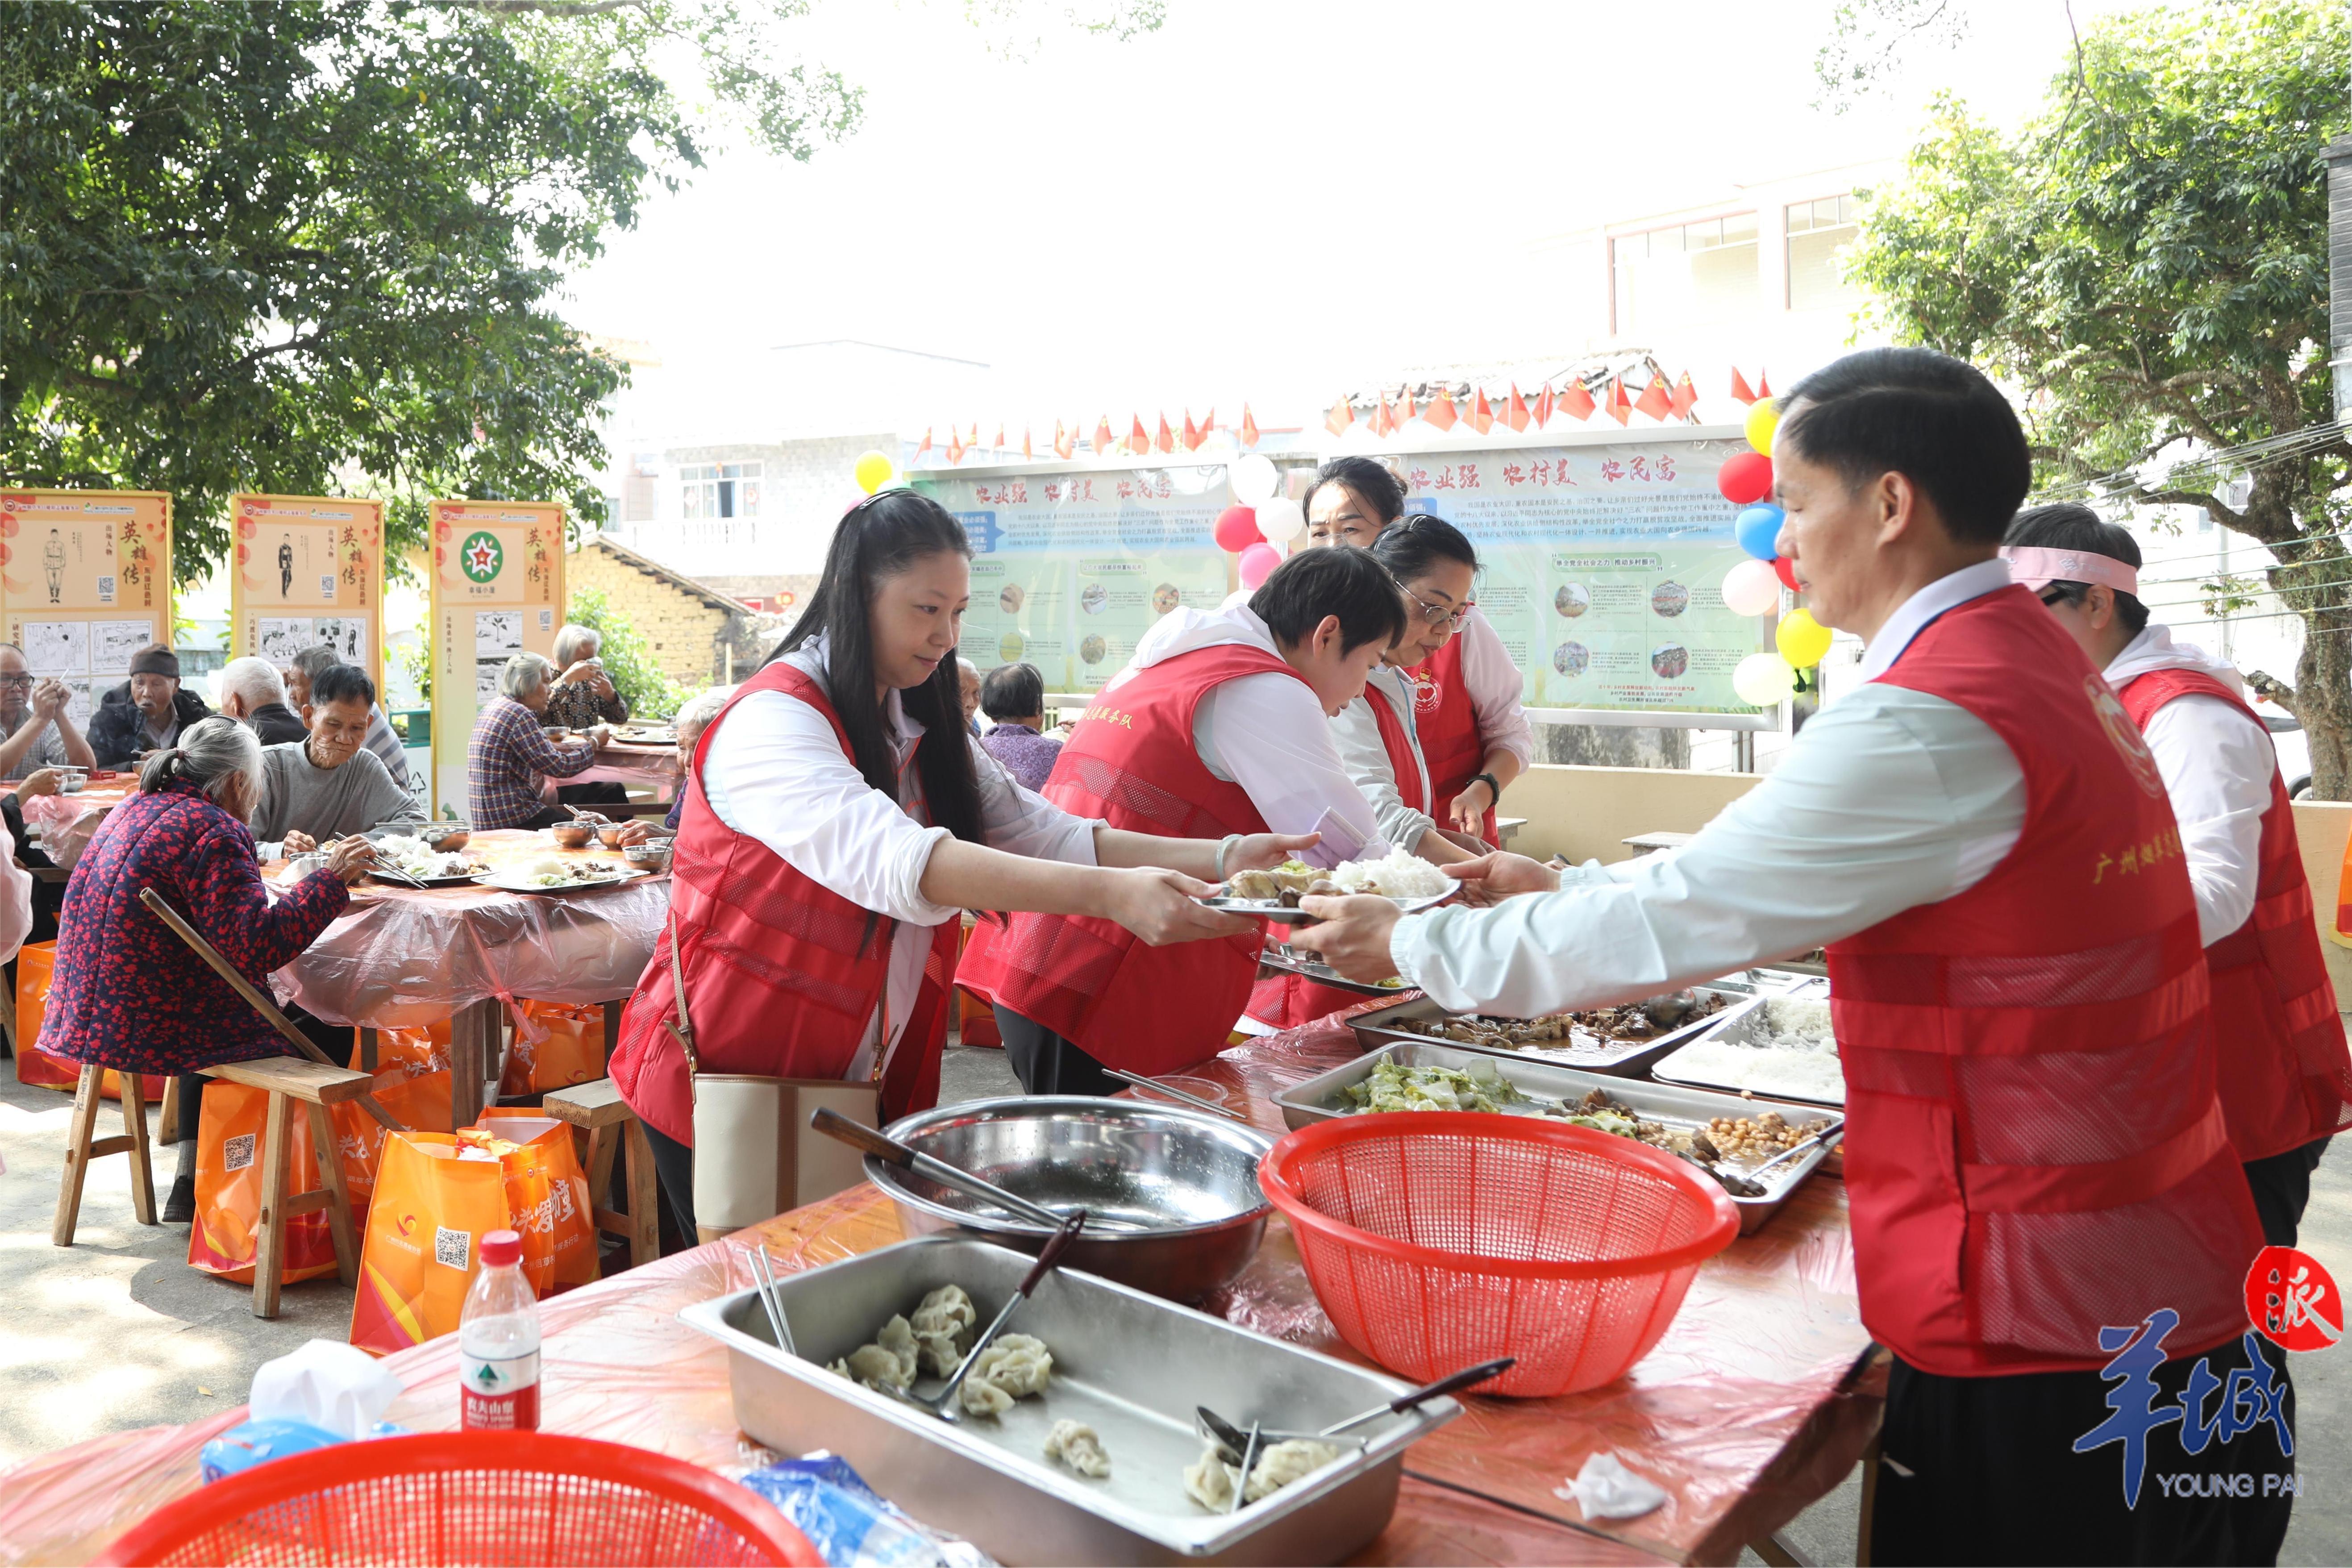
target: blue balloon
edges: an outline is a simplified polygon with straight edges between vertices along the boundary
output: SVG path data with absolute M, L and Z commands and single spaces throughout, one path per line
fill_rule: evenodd
M 1735 525 L 1736 540 L 1742 549 L 1757 559 L 1770 561 L 1777 557 L 1777 540 L 1784 521 L 1783 510 L 1772 504 L 1759 504 L 1743 509 L 1738 514 Z

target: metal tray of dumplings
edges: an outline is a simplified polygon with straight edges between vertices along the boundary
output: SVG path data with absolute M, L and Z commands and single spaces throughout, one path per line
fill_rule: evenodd
M 969 1539 L 1003 1563 L 1333 1563 L 1348 1558 L 1381 1534 L 1394 1509 L 1405 1447 L 1463 1412 L 1446 1398 L 1358 1429 L 1367 1441 L 1322 1470 L 1231 1515 L 1209 1514 L 1184 1493 L 1181 1471 L 1202 1454 L 1192 1412 L 1203 1403 L 1232 1419 L 1313 1431 L 1387 1403 L 1409 1384 L 1067 1268 L 1046 1276 L 1007 1329 L 1043 1339 L 1055 1358 L 1051 1386 L 997 1419 L 967 1416 L 955 1425 L 824 1370 L 942 1284 L 962 1285 L 986 1323 L 1010 1296 L 1034 1259 L 971 1237 L 939 1234 L 778 1279 L 778 1289 L 801 1358 L 779 1351 L 755 1291 L 741 1291 L 684 1309 L 681 1319 L 728 1347 L 735 1417 L 747 1434 L 782 1454 L 825 1448 L 844 1456 L 877 1490 L 924 1521 Z M 1091 1480 L 1043 1458 L 1043 1443 L 1055 1419 L 1073 1419 L 1095 1427 L 1112 1463 L 1108 1478 Z M 935 1393 L 940 1380 L 924 1376 L 916 1391 Z
M 1503 1058 L 1622 1077 L 1643 1076 L 1650 1063 L 1675 1048 L 1723 1026 L 1756 1007 L 1761 994 L 1705 985 L 1688 988 L 1699 994 L 1719 996 L 1726 1002 L 1724 1008 L 1645 1040 L 1612 1041 L 1591 1036 L 1591 1046 L 1555 1045 L 1533 1046 L 1518 1050 L 1447 1039 L 1397 1026 L 1402 1021 L 1456 1017 L 1434 999 L 1425 996 L 1352 1016 L 1349 1022 L 1367 1053 L 1396 1042 L 1438 1043 Z
M 1491 1061 L 1505 1080 L 1528 1096 L 1573 1105 L 1596 1089 L 1643 1118 L 1680 1131 L 1700 1127 L 1718 1117 L 1752 1117 L 1775 1110 L 1795 1128 L 1816 1127 L 1832 1114 L 1815 1107 L 1621 1078 L 1565 1068 L 1519 1056 L 1471 1050 L 1448 1042 L 1400 1040 L 1276 1094 L 1275 1103 L 1292 1130 L 1355 1113 L 1342 1091 L 1370 1077 L 1381 1059 L 1393 1059 L 1405 1068 L 1427 1067 L 1464 1071 L 1473 1061 Z M 1760 1229 L 1829 1157 L 1829 1146 L 1818 1146 L 1760 1177 L 1766 1192 L 1756 1198 L 1733 1195 L 1744 1236 Z

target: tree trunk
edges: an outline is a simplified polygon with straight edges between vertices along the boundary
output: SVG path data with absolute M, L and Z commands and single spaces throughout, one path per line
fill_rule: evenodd
M 2327 595 L 2338 603 L 2305 610 L 2305 642 L 2298 660 L 2294 706 L 2310 746 L 2313 799 L 2334 801 L 2352 800 L 2352 633 L 2346 629 L 2352 620 L 2342 605 L 2339 589 Z

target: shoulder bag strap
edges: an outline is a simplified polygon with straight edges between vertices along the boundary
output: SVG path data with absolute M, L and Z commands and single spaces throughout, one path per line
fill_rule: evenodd
M 680 956 L 680 942 L 673 901 L 667 912 L 671 946 L 669 954 L 677 1016 L 675 1021 L 665 1020 L 664 1026 L 683 1050 L 691 1091 L 693 1079 L 698 1073 L 698 1061 L 694 1044 L 693 1028 L 688 1012 Z

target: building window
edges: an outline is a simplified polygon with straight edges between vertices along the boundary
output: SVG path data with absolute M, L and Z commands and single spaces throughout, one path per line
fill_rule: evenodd
M 1620 336 L 1651 333 L 1739 317 L 1753 312 L 1759 293 L 1757 215 L 1749 212 L 1611 239 L 1613 331 Z
M 688 465 L 680 468 L 682 505 L 681 515 L 685 520 L 752 518 L 760 516 L 761 484 L 763 465 L 758 462 Z
M 1788 260 L 1788 307 L 1798 310 L 1833 308 L 1849 303 L 1853 296 L 1842 276 L 1842 257 L 1859 232 L 1854 199 L 1848 195 L 1790 205 L 1786 210 Z

